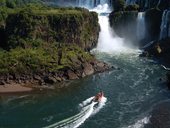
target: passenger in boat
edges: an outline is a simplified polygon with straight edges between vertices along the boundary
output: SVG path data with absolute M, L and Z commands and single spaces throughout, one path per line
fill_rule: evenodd
M 97 102 L 101 101 L 101 99 L 104 95 L 105 94 L 101 91 L 94 97 L 93 101 Z

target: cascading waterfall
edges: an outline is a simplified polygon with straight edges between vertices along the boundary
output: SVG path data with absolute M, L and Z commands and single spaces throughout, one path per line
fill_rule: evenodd
M 123 38 L 118 37 L 114 31 L 111 27 L 109 23 L 109 18 L 107 14 L 108 12 L 109 14 L 110 10 L 107 5 L 107 4 L 103 5 L 99 5 L 95 8 L 92 10 L 95 11 L 99 14 L 98 16 L 99 18 L 99 23 L 101 30 L 99 34 L 98 44 L 96 49 L 94 49 L 94 51 L 103 52 L 111 54 L 115 54 L 119 53 L 118 54 L 127 52 L 131 51 L 131 48 L 126 47 L 127 45 L 125 47 L 124 42 L 125 42 Z M 103 13 L 100 12 L 106 12 L 104 16 Z M 102 14 L 101 16 L 100 13 Z
M 138 41 L 140 41 L 145 38 L 146 27 L 145 26 L 145 12 L 140 12 L 138 13 L 137 22 L 137 37 Z
M 159 6 L 161 2 L 161 0 L 159 0 L 157 4 L 157 6 Z
M 160 30 L 161 29 L 160 35 L 160 39 L 163 39 L 167 37 L 170 37 L 170 11 L 169 10 L 165 10 L 163 13 L 161 26 Z
M 112 29 L 109 24 L 109 20 L 108 16 L 99 16 L 99 22 L 101 29 L 99 36 L 98 42 L 97 51 L 104 52 L 112 53 L 115 52 L 122 52 L 120 51 L 124 50 L 124 45 L 123 47 L 124 39 L 117 36 L 116 35 Z
M 76 2 L 78 6 L 83 7 L 90 9 L 97 7 L 98 5 L 102 5 L 107 4 L 110 6 L 111 6 L 111 2 L 113 1 L 109 0 L 77 0 Z
M 129 5 L 137 3 L 136 2 L 136 0 L 126 0 L 126 5 Z

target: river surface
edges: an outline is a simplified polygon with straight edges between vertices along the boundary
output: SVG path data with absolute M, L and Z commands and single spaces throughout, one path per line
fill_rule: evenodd
M 65 83 L 66 87 L 49 91 L 44 91 L 30 94 L 4 95 L 0 96 L 0 128 L 43 128 L 41 127 L 52 128 L 54 127 L 59 128 L 75 128 L 79 126 L 79 128 L 142 128 L 149 122 L 150 114 L 155 105 L 159 104 L 161 102 L 166 101 L 170 98 L 170 94 L 165 84 L 166 71 L 162 67 L 151 60 L 138 57 L 140 51 L 123 46 L 124 43 L 128 43 L 124 39 L 117 37 L 113 30 L 111 30 L 108 20 L 108 16 L 104 16 L 99 16 L 99 22 L 101 29 L 97 48 L 93 52 L 98 59 L 106 62 L 117 67 L 115 69 L 86 77 L 80 80 L 76 80 L 68 83 Z M 89 100 L 100 91 L 101 89 L 105 94 L 105 100 L 95 108 L 94 103 Z M 83 102 L 84 106 L 79 104 Z
M 78 80 L 74 81 L 67 87 L 53 91 L 49 91 L 37 94 L 16 95 L 12 96 L 7 95 L 1 96 L 0 103 L 0 128 L 39 128 L 50 125 L 67 118 L 75 115 L 81 111 L 79 105 L 81 102 L 94 95 L 102 89 L 107 99 L 106 103 L 100 111 L 93 115 L 88 118 L 79 128 L 140 128 L 143 124 L 148 122 L 149 114 L 153 107 L 157 104 L 168 99 L 170 95 L 165 85 L 162 81 L 158 80 L 165 77 L 165 72 L 162 67 L 154 63 L 150 60 L 143 58 L 139 58 L 136 51 L 131 51 L 127 53 L 107 54 L 109 53 L 96 53 L 97 58 L 121 68 L 110 71 L 94 75 Z

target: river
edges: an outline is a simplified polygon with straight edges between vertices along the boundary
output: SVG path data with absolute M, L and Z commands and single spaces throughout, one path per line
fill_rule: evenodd
M 2 95 L 0 98 L 0 128 L 31 128 L 54 127 L 61 127 L 61 122 L 64 128 L 71 128 L 75 127 L 84 128 L 141 128 L 148 123 L 150 117 L 150 113 L 154 106 L 169 99 L 170 94 L 164 82 L 160 78 L 164 79 L 166 72 L 162 67 L 150 59 L 138 57 L 140 51 L 134 48 L 129 48 L 123 44 L 124 40 L 116 36 L 108 35 L 114 32 L 109 30 L 108 17 L 106 16 L 99 16 L 99 22 L 101 26 L 99 41 L 97 48 L 92 51 L 95 56 L 99 59 L 117 67 L 117 68 L 110 71 L 89 76 L 80 80 L 76 80 L 65 84 L 70 85 L 60 89 L 36 93 L 28 94 L 6 95 Z M 94 112 L 92 103 L 89 103 L 89 106 L 85 107 L 79 105 L 84 101 L 86 101 L 100 91 L 101 89 L 105 94 L 106 100 L 97 111 Z M 106 27 L 102 27 L 103 24 Z M 71 122 L 71 124 L 67 123 Z

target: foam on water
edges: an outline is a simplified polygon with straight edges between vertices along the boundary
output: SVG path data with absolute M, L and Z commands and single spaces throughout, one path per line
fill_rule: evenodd
M 94 11 L 98 13 L 98 14 L 105 13 L 110 13 L 111 11 L 111 10 L 108 4 L 106 4 L 100 5 L 102 4 L 99 5 L 96 7 L 90 10 L 90 11 Z
M 81 109 L 80 113 L 78 113 L 78 114 L 63 120 L 59 122 L 53 124 L 43 128 L 76 128 L 78 127 L 85 122 L 85 120 L 89 118 L 90 116 L 95 114 L 101 110 L 105 104 L 105 103 L 107 100 L 107 98 L 103 97 L 101 101 L 97 106 L 97 107 L 94 106 L 98 103 L 96 102 L 91 102 L 91 101 L 94 97 L 94 96 L 87 99 L 78 105 L 82 108 Z
M 97 108 L 95 108 L 92 114 L 93 115 L 95 115 L 97 113 L 104 107 L 107 100 L 106 96 L 105 98 L 104 96 L 101 100 L 101 102 L 99 103 Z
M 81 107 L 83 107 L 90 103 L 91 101 L 94 97 L 94 96 L 87 99 L 78 105 Z
M 149 123 L 149 121 L 150 117 L 144 117 L 144 118 L 139 120 L 134 124 L 127 127 L 122 127 L 125 128 L 144 128 L 145 125 Z

